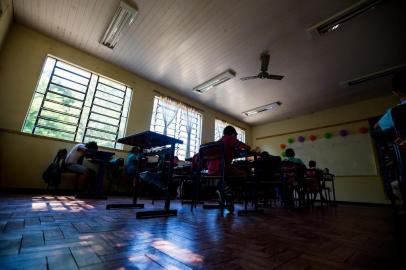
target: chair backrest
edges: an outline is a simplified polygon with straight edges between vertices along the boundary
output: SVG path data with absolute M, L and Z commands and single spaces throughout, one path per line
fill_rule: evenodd
M 406 116 L 406 104 L 401 104 L 403 105 L 400 105 L 393 107 L 391 112 L 393 121 L 395 127 L 395 131 L 397 134 L 397 136 L 399 136 L 403 138 L 404 139 L 406 139 L 406 120 L 405 122 Z
M 43 173 L 42 176 L 43 180 L 48 184 L 48 186 L 58 187 L 61 181 L 61 175 L 63 168 L 65 164 L 65 159 L 67 154 L 67 150 L 65 149 L 59 149 L 57 153 L 52 162 Z
M 65 167 L 65 160 L 67 156 L 67 149 L 59 149 L 54 159 L 54 163 L 57 163 L 60 167 L 62 169 L 66 168 Z
M 199 156 L 200 160 L 209 160 L 224 159 L 224 143 L 220 142 L 210 142 L 212 143 L 202 144 L 200 147 L 199 152 Z
M 220 176 L 224 176 L 225 170 L 225 158 L 224 143 L 222 142 L 212 142 L 210 143 L 204 144 L 200 146 L 199 151 L 199 170 L 200 172 L 205 169 L 207 169 L 207 166 L 208 162 L 219 162 Z
M 311 169 L 306 169 L 305 174 L 306 188 L 308 192 L 317 192 L 321 190 L 321 182 L 323 179 L 323 173 L 321 170 L 314 168 L 309 168 Z
M 281 164 L 281 177 L 282 181 L 289 185 L 291 185 L 295 183 L 298 183 L 303 177 L 305 167 L 303 165 L 289 161 L 282 161 Z

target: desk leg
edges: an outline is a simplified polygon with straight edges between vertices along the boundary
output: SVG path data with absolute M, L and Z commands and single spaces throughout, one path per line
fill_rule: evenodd
M 334 178 L 332 179 L 332 183 L 333 197 L 333 201 L 334 199 L 333 204 L 330 205 L 335 206 L 336 206 L 336 200 L 335 189 Z
M 257 175 L 257 170 L 256 166 L 255 165 L 254 183 L 254 209 L 250 210 L 247 209 L 247 202 L 245 202 L 245 209 L 237 212 L 238 216 L 243 216 L 253 214 L 263 214 L 264 212 L 264 210 L 258 208 L 258 193 L 259 179 Z M 256 165 L 257 163 L 257 159 L 255 155 L 254 157 L 254 164 Z
M 100 162 L 99 165 L 97 174 L 96 179 L 96 193 L 92 194 L 80 194 L 76 196 L 76 198 L 81 199 L 100 199 L 105 200 L 108 198 L 107 197 L 103 192 L 103 183 L 105 171 L 106 162 Z
M 135 177 L 133 187 L 133 203 L 131 204 L 110 204 L 106 205 L 106 209 L 108 210 L 114 208 L 112 209 L 130 208 L 144 208 L 144 204 L 139 204 L 137 203 L 138 193 L 138 177 L 139 176 Z
M 254 186 L 254 209 L 247 209 L 247 203 L 246 201 L 244 202 L 245 206 L 244 205 L 244 210 L 241 210 L 237 211 L 238 216 L 245 216 L 259 214 L 263 214 L 264 212 L 264 210 L 263 209 L 259 209 L 258 204 L 258 182 L 256 178 Z
M 147 211 L 137 212 L 136 214 L 136 218 L 141 218 L 139 219 L 146 218 L 163 217 L 176 216 L 177 214 L 177 210 L 170 210 L 170 193 L 172 185 L 173 167 L 175 144 L 171 144 L 171 152 L 170 157 L 168 174 L 167 183 L 167 191 L 164 210 L 157 210 Z

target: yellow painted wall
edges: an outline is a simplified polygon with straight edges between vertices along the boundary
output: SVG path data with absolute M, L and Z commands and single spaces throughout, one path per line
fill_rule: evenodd
M 20 131 L 32 98 L 46 55 L 50 54 L 129 85 L 134 89 L 127 130 L 127 134 L 131 134 L 144 131 L 149 129 L 153 103 L 153 99 L 156 94 L 154 90 L 182 101 L 202 110 L 203 119 L 202 134 L 202 142 L 208 142 L 214 140 L 214 119 L 218 117 L 246 129 L 247 141 L 251 140 L 251 130 L 250 126 L 215 111 L 201 104 L 184 97 L 164 87 L 140 77 L 117 66 L 69 46 L 18 24 L 13 24 L 6 38 L 0 53 L 0 128 L 15 131 Z M 0 187 L 9 187 L 43 188 L 41 173 L 61 146 L 69 148 L 72 144 L 40 138 L 23 136 L 18 134 L 1 131 L 0 140 L 1 147 L 0 164 Z
M 383 97 L 368 100 L 343 106 L 337 107 L 322 111 L 287 120 L 255 126 L 252 128 L 252 145 L 261 147 L 261 149 L 268 151 L 272 154 L 277 155 L 281 154 L 280 144 L 287 144 L 287 139 L 291 137 L 296 137 L 302 135 L 306 137 L 311 134 L 315 134 L 319 139 L 327 131 L 337 134 L 340 129 L 346 128 L 352 133 L 357 132 L 358 128 L 362 126 L 368 126 L 368 121 L 362 121 L 351 124 L 338 125 L 333 127 L 325 128 L 317 128 L 328 125 L 332 125 L 377 116 L 383 114 L 387 108 L 397 103 L 395 97 Z M 344 176 L 336 177 L 336 190 L 337 200 L 344 201 L 378 203 L 389 203 L 384 193 L 382 180 L 379 175 L 374 176 Z M 300 131 L 307 129 L 316 128 L 315 130 L 309 131 Z M 275 136 L 268 138 L 262 138 L 260 137 Z
M 3 12 L 0 18 L 0 50 L 1 48 L 4 40 L 7 34 L 11 24 L 13 16 L 13 13 L 12 0 L 0 0 L 0 5 L 2 8 L 2 12 Z

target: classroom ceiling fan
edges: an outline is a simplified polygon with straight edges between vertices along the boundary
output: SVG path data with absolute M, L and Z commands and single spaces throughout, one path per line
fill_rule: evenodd
M 281 75 L 270 74 L 267 72 L 269 64 L 270 55 L 269 54 L 265 52 L 266 53 L 261 54 L 260 61 L 261 59 L 261 71 L 258 75 L 254 76 L 251 76 L 240 78 L 241 81 L 244 81 L 254 79 L 266 79 L 281 80 L 285 77 Z

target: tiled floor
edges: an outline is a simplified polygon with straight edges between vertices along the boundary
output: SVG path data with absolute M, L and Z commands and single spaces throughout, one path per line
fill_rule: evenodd
M 180 211 L 177 217 L 136 220 L 135 215 L 136 210 L 105 210 L 106 201 L 85 201 L 63 196 L 26 196 L 8 197 L 0 197 L 0 269 L 180 269 L 384 269 L 404 269 L 399 264 L 399 257 L 395 242 L 390 209 L 377 207 L 340 206 L 301 212 L 289 212 L 283 209 L 268 209 L 263 216 L 242 217 L 227 215 L 222 217 L 217 210 L 203 210 L 199 208 L 195 213 L 191 213 L 188 205 L 182 207 L 178 202 L 173 205 Z M 159 202 L 152 206 L 149 201 L 145 201 L 147 208 L 160 207 Z M 110 198 L 108 202 L 121 202 L 122 198 Z

